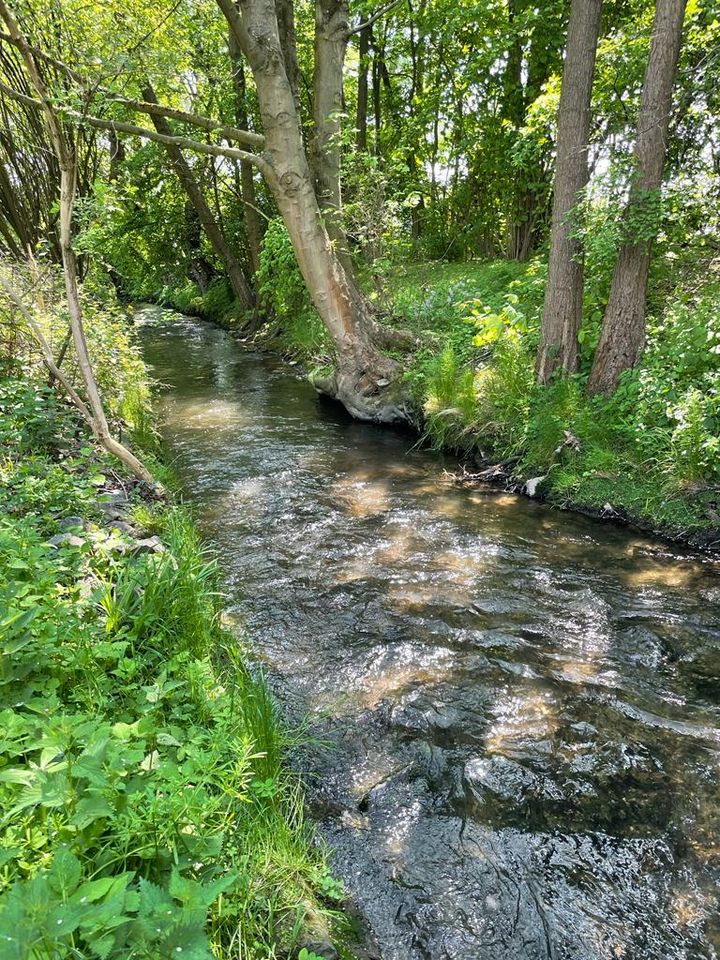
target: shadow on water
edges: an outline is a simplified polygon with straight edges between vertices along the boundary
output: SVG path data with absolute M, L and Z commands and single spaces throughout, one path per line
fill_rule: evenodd
M 205 534 L 219 551 L 231 598 L 230 614 L 245 623 L 257 657 L 266 664 L 277 695 L 290 717 L 309 713 L 314 740 L 305 757 L 314 812 L 334 851 L 335 866 L 368 922 L 384 960 L 598 960 L 697 960 L 719 956 L 717 884 L 720 873 L 720 583 L 715 566 L 657 542 L 487 489 L 456 489 L 444 482 L 442 458 L 413 448 L 413 438 L 354 422 L 272 358 L 246 354 L 221 330 L 189 322 L 144 328 L 145 353 L 165 387 L 161 400 L 163 431 L 188 497 L 197 504 Z

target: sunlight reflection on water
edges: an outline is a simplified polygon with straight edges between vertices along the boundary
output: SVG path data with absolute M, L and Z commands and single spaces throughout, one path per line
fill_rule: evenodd
M 187 321 L 144 330 L 147 355 L 166 388 L 160 401 L 164 432 L 188 498 L 197 506 L 205 535 L 218 552 L 230 595 L 229 624 L 241 625 L 289 717 L 309 714 L 312 741 L 296 760 L 318 775 L 309 779 L 311 803 L 324 835 L 333 844 L 335 863 L 379 944 L 383 960 L 715 960 L 720 950 L 717 892 L 720 869 L 720 592 L 716 566 L 659 543 L 486 488 L 457 489 L 448 483 L 442 458 L 415 449 L 415 439 L 352 422 L 271 358 L 245 354 L 220 330 Z

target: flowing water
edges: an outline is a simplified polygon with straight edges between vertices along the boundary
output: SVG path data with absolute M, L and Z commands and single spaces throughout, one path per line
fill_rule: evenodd
M 309 386 L 278 361 L 244 352 L 226 333 L 193 321 L 144 328 L 146 353 L 164 387 L 161 402 L 163 430 L 188 498 L 197 505 L 206 539 L 218 550 L 231 599 L 229 613 L 245 625 L 256 657 L 263 662 L 280 703 L 292 718 L 308 713 L 315 742 L 307 749 L 312 810 L 333 850 L 333 864 L 364 917 L 382 960 L 605 960 L 697 960 L 719 956 L 720 798 L 720 586 L 717 566 L 665 545 L 487 488 L 460 489 L 447 482 L 442 459 L 413 448 L 412 438 L 356 422 L 318 400 Z

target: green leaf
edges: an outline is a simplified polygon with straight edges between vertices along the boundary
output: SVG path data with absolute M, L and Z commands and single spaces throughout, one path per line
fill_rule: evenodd
M 48 882 L 53 890 L 64 897 L 68 897 L 75 891 L 79 884 L 82 872 L 82 868 L 79 859 L 66 847 L 61 847 L 55 855 L 53 862 L 47 875 Z
M 124 892 L 134 876 L 133 872 L 127 872 L 117 876 L 112 876 L 89 881 L 82 884 L 71 897 L 72 901 L 80 903 L 87 902 L 93 903 L 107 897 L 111 899 Z

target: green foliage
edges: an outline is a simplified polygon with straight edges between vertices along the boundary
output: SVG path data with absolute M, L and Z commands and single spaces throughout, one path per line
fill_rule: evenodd
M 529 355 L 518 330 L 508 329 L 497 341 L 490 361 L 478 371 L 475 383 L 479 405 L 478 429 L 483 439 L 489 441 L 492 450 L 503 457 L 514 457 L 521 451 L 528 426 L 529 400 L 533 379 L 533 358 Z
M 79 433 L 77 419 L 45 388 L 7 377 L 0 387 L 3 509 L 0 519 L 0 920 L 1 956 L 23 960 L 40 957 L 141 958 L 182 955 L 200 960 L 231 955 L 231 943 L 249 957 L 272 957 L 277 949 L 292 950 L 304 926 L 328 925 L 322 903 L 336 900 L 321 854 L 310 850 L 298 787 L 282 765 L 285 737 L 265 682 L 248 671 L 235 639 L 222 630 L 215 563 L 201 547 L 189 514 L 182 508 L 135 506 L 135 521 L 150 522 L 165 544 L 163 552 L 135 553 L 123 535 L 97 524 L 108 464 Z M 68 530 L 67 517 L 84 518 Z
M 277 218 L 269 222 L 265 235 L 257 279 L 260 297 L 277 323 L 281 342 L 289 352 L 305 359 L 327 356 L 330 351 L 327 333 L 310 300 L 308 292 L 298 266 L 288 234 L 281 219 Z M 271 333 L 279 333 L 270 322 Z
M 446 446 L 460 446 L 475 418 L 477 411 L 477 404 L 474 387 L 474 373 L 472 368 L 460 365 L 452 344 L 448 343 L 438 355 L 428 354 L 423 366 L 425 397 L 423 408 L 426 419 L 426 431 L 433 444 L 439 448 Z
M 534 383 L 533 366 L 542 308 L 546 268 L 538 260 L 525 267 L 504 263 L 404 267 L 395 279 L 395 304 L 418 330 L 421 342 L 405 373 L 415 404 L 424 411 L 426 433 L 432 445 L 477 452 L 492 460 L 512 462 L 519 478 L 547 475 L 542 488 L 553 500 L 601 508 L 608 503 L 635 516 L 675 528 L 696 529 L 708 526 L 704 485 L 717 483 L 720 471 L 720 328 L 718 324 L 720 289 L 713 275 L 694 282 L 690 293 L 670 287 L 669 302 L 658 308 L 661 319 L 649 323 L 648 344 L 639 369 L 625 375 L 616 394 L 609 400 L 585 396 L 584 383 L 593 340 L 599 332 L 603 291 L 607 291 L 607 277 L 591 277 L 587 286 L 583 372 L 577 377 L 559 378 L 545 388 Z M 611 216 L 605 230 L 598 228 L 589 248 L 598 270 L 613 244 Z M 663 273 L 656 267 L 656 283 Z
M 150 392 L 145 369 L 132 320 L 132 308 L 124 308 L 111 296 L 101 299 L 82 289 L 81 301 L 90 357 L 109 421 L 113 426 L 129 433 L 134 444 L 153 450 L 156 439 L 154 427 L 149 417 Z M 6 385 L 6 389 L 23 391 L 26 400 L 15 400 L 22 405 L 8 407 L 8 414 L 14 414 L 6 425 L 32 431 L 31 448 L 53 436 L 55 444 L 62 443 L 69 434 L 63 423 L 69 415 L 66 407 L 54 401 L 54 391 L 41 386 L 47 374 L 36 342 L 24 323 L 0 296 L 0 326 L 6 323 L 16 330 L 16 337 L 7 344 L 0 342 L 0 366 L 15 374 L 21 371 L 33 379 Z M 36 302 L 36 317 L 46 338 L 57 354 L 67 339 L 69 322 L 59 272 L 51 266 L 46 266 L 40 282 L 32 282 L 26 271 L 16 270 L 22 284 L 28 288 L 27 299 L 33 296 Z M 83 395 L 83 387 L 72 342 L 68 339 L 63 371 L 78 392 Z M 33 416 L 27 404 L 35 404 L 38 409 Z
M 426 416 L 426 432 L 433 445 L 470 449 L 480 444 L 485 449 L 500 449 L 507 443 L 506 456 L 517 449 L 526 426 L 532 363 L 530 351 L 537 338 L 546 270 L 537 261 L 527 265 L 498 261 L 464 265 L 436 265 L 405 269 L 396 283 L 395 306 L 421 330 L 421 343 L 405 376 L 417 404 L 422 406 Z
M 417 202 L 417 197 L 394 196 L 393 183 L 400 179 L 405 171 L 405 164 L 397 158 L 383 164 L 378 156 L 353 150 L 350 143 L 345 143 L 343 178 L 345 193 L 342 214 L 343 225 L 360 268 L 369 263 L 375 272 L 384 263 L 403 261 L 410 253 L 411 248 L 405 228 L 405 218 L 409 207 Z M 346 128 L 347 135 L 354 135 L 354 131 Z

